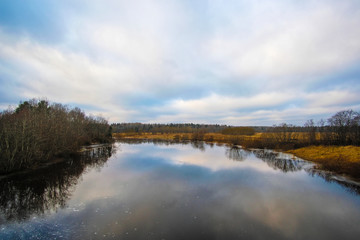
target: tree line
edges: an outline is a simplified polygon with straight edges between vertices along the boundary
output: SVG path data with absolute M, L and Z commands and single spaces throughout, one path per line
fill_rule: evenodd
M 234 134 L 233 130 L 238 131 L 247 131 L 247 134 L 251 135 L 253 131 L 258 132 L 266 132 L 269 127 L 265 126 L 238 127 L 230 126 L 226 125 L 212 124 L 205 124 L 183 123 L 171 123 L 167 124 L 151 123 L 114 123 L 111 125 L 114 133 L 151 133 L 155 134 L 160 133 L 195 133 L 199 132 L 210 133 L 215 133 Z M 232 130 L 227 130 L 230 128 Z
M 261 138 L 251 140 L 242 142 L 248 147 L 286 148 L 295 148 L 313 145 L 351 145 L 360 146 L 360 113 L 350 109 L 341 111 L 338 112 L 326 120 L 320 120 L 317 124 L 311 119 L 306 121 L 303 126 L 298 126 L 284 123 L 267 128 L 266 134 L 263 134 Z
M 77 107 L 73 108 L 57 103 L 51 103 L 46 100 L 33 99 L 19 104 L 16 109 L 8 109 L 0 113 L 0 172 L 6 172 L 29 167 L 48 161 L 53 158 L 59 156 L 67 156 L 78 151 L 81 146 L 95 142 L 103 143 L 111 141 L 111 127 L 104 118 L 97 116 L 86 116 L 84 112 Z
M 226 125 L 210 124 L 199 124 L 187 123 L 179 124 L 181 123 L 160 124 L 156 123 L 152 124 L 134 123 L 117 123 L 113 124 L 112 123 L 113 133 L 127 133 L 131 132 L 138 133 L 146 132 L 153 133 L 183 133 L 206 132 L 220 132 L 227 127 Z
M 227 135 L 246 135 L 250 136 L 255 134 L 255 129 L 251 127 L 228 127 L 224 129 L 223 129 L 221 133 Z
M 131 123 L 121 123 L 111 124 L 115 133 L 143 133 L 145 132 L 155 134 L 173 133 L 177 134 L 184 133 L 192 133 L 191 137 L 175 135 L 176 140 L 192 140 L 196 141 L 203 140 L 212 141 L 212 135 L 206 136 L 207 133 L 219 133 L 230 136 L 229 138 L 233 144 L 239 144 L 250 147 L 271 148 L 293 148 L 311 145 L 360 145 L 360 113 L 352 110 L 344 110 L 338 112 L 326 120 L 320 120 L 317 124 L 311 119 L 305 122 L 304 126 L 298 126 L 286 123 L 270 126 L 255 126 L 245 127 L 210 124 L 194 124 L 190 123 L 180 124 L 153 124 Z M 262 133 L 260 137 L 250 138 L 256 133 Z

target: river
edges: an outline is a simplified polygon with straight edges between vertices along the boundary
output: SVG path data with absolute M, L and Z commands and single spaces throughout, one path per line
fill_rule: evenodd
M 254 239 L 360 239 L 360 187 L 356 183 L 344 181 L 339 177 L 330 173 L 315 170 L 313 164 L 290 155 L 267 150 L 245 150 L 241 148 L 222 145 L 211 145 L 201 142 L 185 143 L 126 141 L 111 145 L 94 146 L 85 150 L 80 158 L 54 165 L 28 173 L 0 179 L 0 239 Z

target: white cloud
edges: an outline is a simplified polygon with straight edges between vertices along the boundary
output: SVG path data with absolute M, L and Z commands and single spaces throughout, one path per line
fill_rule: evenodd
M 64 41 L 56 43 L 44 43 L 17 33 L 0 31 L 0 61 L 7 64 L 0 67 L 4 76 L 8 77 L 14 92 L 9 94 L 22 100 L 35 97 L 46 97 L 54 101 L 88 106 L 87 112 L 101 113 L 112 121 L 183 122 L 221 123 L 255 125 L 270 124 L 286 121 L 300 122 L 302 118 L 329 115 L 344 107 L 357 107 L 360 100 L 357 93 L 358 85 L 343 91 L 345 83 L 339 83 L 335 76 L 360 61 L 360 9 L 354 0 L 335 1 L 331 0 L 301 1 L 230 0 L 225 5 L 223 1 L 211 0 L 196 4 L 180 1 L 118 1 L 112 0 L 105 3 L 97 1 L 77 1 L 78 10 L 69 2 L 58 5 L 66 15 L 63 20 L 53 19 L 64 24 Z M 310 85 L 318 86 L 326 82 L 326 90 L 312 89 Z M 358 76 L 351 76 L 356 83 Z
M 217 114 L 217 113 L 233 111 L 249 109 L 250 108 L 267 107 L 276 106 L 284 103 L 294 98 L 295 96 L 288 93 L 272 92 L 270 93 L 262 93 L 254 96 L 244 97 L 236 97 L 222 96 L 214 93 L 209 96 L 200 99 L 188 100 L 183 100 L 181 99 L 172 101 L 167 107 L 169 110 L 192 113 L 196 114 L 200 113 Z
M 14 68 L 8 70 L 12 78 L 5 81 L 16 81 L 19 99 L 38 97 L 47 97 L 51 100 L 66 103 L 76 103 L 98 109 L 93 113 L 101 111 L 113 121 L 129 121 L 134 116 L 139 115 L 138 110 L 134 110 L 138 106 L 128 106 L 128 99 L 143 95 L 152 95 L 161 94 L 168 89 L 176 88 L 188 84 L 183 80 L 190 74 L 179 71 L 178 65 L 174 59 L 179 52 L 172 46 L 174 39 L 174 26 L 184 29 L 183 17 L 182 12 L 177 3 L 139 1 L 132 3 L 125 1 L 110 1 L 105 4 L 91 1 L 85 9 L 77 14 L 67 16 L 64 22 L 68 31 L 65 42 L 55 45 L 46 45 L 23 35 L 17 36 L 2 30 L 0 25 L 0 60 L 4 60 Z
M 355 103 L 360 101 L 360 97 L 358 93 L 353 91 L 343 90 L 333 90 L 324 92 L 309 93 L 304 96 L 304 100 L 307 102 L 307 106 L 310 107 L 322 107 L 351 105 Z
M 246 114 L 238 116 L 227 116 L 221 119 L 221 121 L 232 125 L 247 125 L 251 126 L 256 125 L 270 125 L 284 123 L 290 123 L 298 125 L 303 125 L 306 120 L 314 118 L 319 120 L 319 116 L 324 116 L 326 118 L 338 111 L 343 110 L 342 108 L 336 107 L 323 108 L 319 107 L 310 108 L 304 107 L 294 107 L 292 108 L 287 108 L 283 110 L 261 110 L 250 112 Z
M 118 25 L 106 25 L 93 23 L 89 29 L 83 29 L 84 39 L 87 39 L 93 47 L 100 51 L 104 51 L 108 54 L 112 55 L 120 60 L 123 59 L 127 62 L 131 63 L 144 64 L 146 65 L 161 62 L 162 52 L 161 46 L 153 39 L 147 38 L 136 31 L 124 28 Z
M 360 106 L 358 103 L 360 100 L 356 91 L 342 90 L 331 90 L 329 91 L 307 93 L 302 91 L 292 92 L 276 92 L 264 93 L 248 97 L 231 97 L 212 94 L 207 97 L 189 100 L 175 100 L 162 106 L 159 106 L 153 109 L 159 115 L 154 119 L 149 120 L 149 122 L 160 122 L 164 123 L 173 122 L 218 123 L 236 125 L 270 125 L 285 122 L 302 125 L 308 119 L 315 118 L 313 119 L 327 118 L 337 112 L 349 107 L 357 111 Z
M 180 11 L 175 12 L 171 4 L 151 3 L 145 1 L 134 4 L 128 2 L 110 1 L 106 4 L 99 6 L 97 2 L 92 2 L 88 7 L 93 9 L 83 12 L 78 15 L 69 15 L 65 22 L 68 30 L 66 41 L 57 45 L 46 45 L 23 35 L 17 36 L 2 30 L 0 25 L 0 60 L 5 61 L 12 68 L 7 68 L 7 74 L 13 78 L 3 81 L 14 81 L 18 91 L 16 95 L 22 100 L 35 97 L 46 97 L 53 101 L 78 104 L 89 106 L 91 114 L 101 113 L 112 121 L 129 121 L 139 114 L 135 106 L 128 106 L 128 99 L 143 95 L 151 95 L 155 92 L 160 92 L 169 87 L 168 84 L 177 85 L 182 85 L 185 74 L 180 72 L 168 58 L 172 50 L 166 37 L 173 24 L 178 24 Z M 93 15 L 92 11 L 105 10 L 100 14 Z M 105 9 L 111 10 L 110 15 Z
M 360 11 L 352 8 L 352 1 L 331 2 L 323 1 L 315 3 L 311 1 L 304 1 L 295 8 L 291 6 L 294 2 L 274 1 L 246 1 L 248 13 L 239 14 L 228 19 L 227 23 L 224 28 L 218 28 L 213 37 L 208 41 L 206 49 L 213 60 L 221 65 L 226 70 L 245 77 L 264 76 L 276 81 L 278 77 L 288 77 L 285 81 L 298 81 L 298 77 L 308 77 L 312 75 L 327 74 L 342 70 L 360 59 Z
M 22 92 L 17 93 L 21 98 L 46 97 L 53 101 L 58 101 L 64 103 L 76 103 L 84 105 L 91 105 L 98 108 L 109 111 L 109 106 L 114 107 L 113 98 L 116 94 L 121 94 L 134 89 L 134 85 L 126 84 L 126 80 L 119 88 L 117 79 L 120 78 L 130 80 L 133 76 L 129 69 L 122 66 L 111 67 L 98 63 L 92 61 L 84 55 L 67 52 L 54 48 L 40 45 L 29 40 L 23 40 L 9 42 L 2 38 L 0 42 L 0 58 L 8 60 L 7 62 L 17 67 L 16 72 L 13 72 L 14 81 L 17 81 L 20 86 L 17 90 Z M 118 111 L 122 113 L 127 113 L 132 112 L 121 108 L 121 106 L 117 106 L 112 111 Z

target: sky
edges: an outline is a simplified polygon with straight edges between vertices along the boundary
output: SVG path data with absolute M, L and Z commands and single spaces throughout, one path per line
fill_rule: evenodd
M 184 122 L 256 126 L 288 123 L 302 125 L 309 119 L 327 119 L 339 111 L 349 109 L 360 111 L 360 0 L 354 0 L 191 0 L 61 0 L 0 0 L 0 111 L 32 98 L 43 98 L 83 109 L 86 113 L 103 116 L 111 122 L 178 123 Z

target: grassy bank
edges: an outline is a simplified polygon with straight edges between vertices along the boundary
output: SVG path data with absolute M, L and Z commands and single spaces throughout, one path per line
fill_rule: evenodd
M 301 158 L 315 162 L 320 164 L 319 168 L 336 172 L 341 174 L 345 174 L 355 178 L 360 179 L 360 147 L 354 146 L 311 146 L 287 151 Z
M 274 136 L 270 133 L 256 133 L 255 135 L 249 136 L 227 135 L 219 133 L 207 133 L 199 135 L 188 133 L 167 133 L 162 134 L 140 133 L 114 133 L 113 137 L 117 138 L 134 139 L 175 140 L 173 141 L 202 140 L 208 142 L 218 143 L 235 144 L 250 148 L 268 148 L 286 151 L 306 160 L 312 161 L 319 164 L 318 168 L 335 172 L 341 174 L 345 174 L 353 178 L 360 179 L 360 147 L 354 146 L 314 146 L 298 147 L 302 145 L 286 144 L 288 143 L 280 144 L 273 140 Z M 301 134 L 297 133 L 297 138 L 304 138 Z

